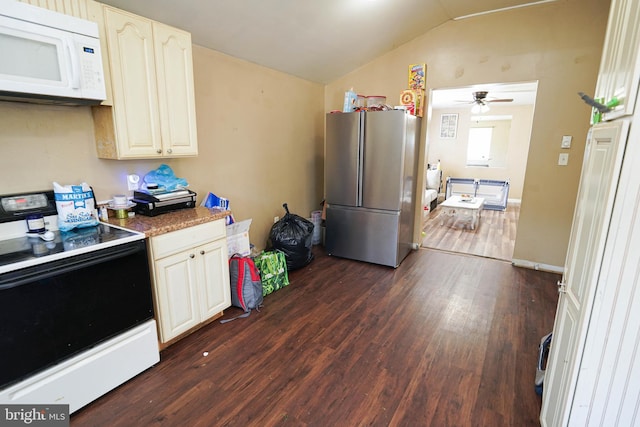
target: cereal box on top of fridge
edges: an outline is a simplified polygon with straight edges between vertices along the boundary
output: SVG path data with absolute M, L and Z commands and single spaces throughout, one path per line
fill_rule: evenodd
M 407 111 L 411 114 L 419 117 L 423 117 L 424 105 L 424 90 L 418 89 L 414 90 L 408 89 L 401 92 L 400 99 L 400 104 L 407 107 Z
M 426 64 L 411 64 L 409 67 L 409 74 L 408 85 L 410 89 L 420 89 L 424 90 L 426 87 Z

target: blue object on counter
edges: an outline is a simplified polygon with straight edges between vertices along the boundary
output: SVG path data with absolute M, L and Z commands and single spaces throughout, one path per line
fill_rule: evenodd
M 201 205 L 208 208 L 221 208 L 227 210 L 229 209 L 229 200 L 225 198 L 218 196 L 211 192 L 210 191 L 203 201 Z
M 153 170 L 146 174 L 143 180 L 147 187 L 150 186 L 163 187 L 165 191 L 173 191 L 188 188 L 188 183 L 185 179 L 176 177 L 172 169 L 167 164 L 162 164 L 157 169 Z

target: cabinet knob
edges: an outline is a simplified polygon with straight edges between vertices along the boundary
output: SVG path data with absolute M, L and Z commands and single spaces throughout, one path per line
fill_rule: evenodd
M 170 155 L 172 153 L 172 149 L 168 149 L 167 151 Z
M 195 256 L 194 254 L 190 254 L 189 257 L 193 259 Z
M 201 255 L 204 255 L 205 253 L 204 249 L 203 251 L 202 249 L 200 252 Z
M 158 149 L 156 150 L 157 154 L 161 154 L 162 152 L 162 150 L 160 149 Z

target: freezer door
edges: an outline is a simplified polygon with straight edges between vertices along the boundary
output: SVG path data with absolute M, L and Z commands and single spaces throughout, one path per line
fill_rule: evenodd
M 403 228 L 400 223 L 400 212 L 394 212 L 375 210 L 329 206 L 326 213 L 325 249 L 329 255 L 394 267 L 398 266 L 411 250 L 411 242 L 401 237 Z
M 365 112 L 364 141 L 362 192 L 362 207 L 394 211 L 402 209 L 403 200 L 407 198 L 406 202 L 411 203 L 415 174 L 413 166 L 414 162 L 415 141 L 408 132 L 408 122 L 413 118 L 402 111 Z
M 325 175 L 325 189 L 327 202 L 340 205 L 353 206 L 358 206 L 360 202 L 360 168 L 362 128 L 363 113 L 341 113 L 327 114 L 326 119 Z

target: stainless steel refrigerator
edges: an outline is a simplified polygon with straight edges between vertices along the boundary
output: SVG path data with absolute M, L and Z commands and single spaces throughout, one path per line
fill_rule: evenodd
M 416 207 L 417 151 L 421 119 L 400 110 L 388 111 L 341 113 L 328 113 L 326 119 L 325 173 L 326 208 L 325 250 L 331 255 L 389 266 L 397 267 L 413 248 L 413 232 Z

